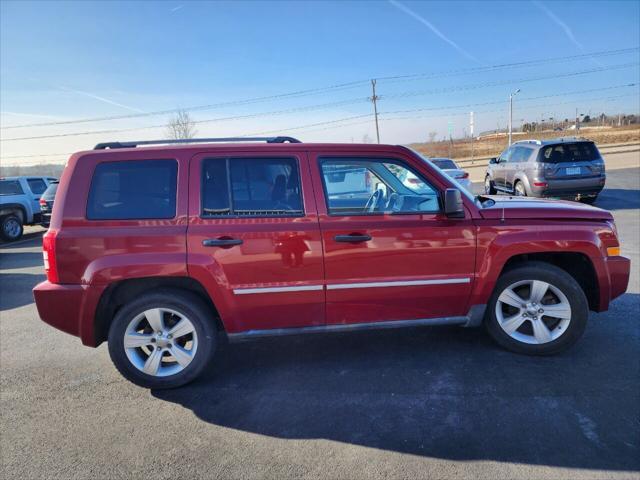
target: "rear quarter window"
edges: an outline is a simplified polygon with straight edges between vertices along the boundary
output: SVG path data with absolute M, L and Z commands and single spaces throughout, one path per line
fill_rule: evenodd
M 93 174 L 86 212 L 87 219 L 94 220 L 111 220 L 164 219 L 174 218 L 176 213 L 177 169 L 177 162 L 173 160 L 145 160 L 143 161 L 126 161 L 106 162 L 98 164 Z
M 27 181 L 29 187 L 32 193 L 36 195 L 40 195 L 45 191 L 47 187 L 46 183 L 42 179 L 38 178 L 28 178 Z

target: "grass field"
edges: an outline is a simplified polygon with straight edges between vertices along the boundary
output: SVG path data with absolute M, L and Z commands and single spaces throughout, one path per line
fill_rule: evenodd
M 634 143 L 640 142 L 640 125 L 630 125 L 630 126 L 606 128 L 595 128 L 583 127 L 579 133 L 580 136 L 588 138 L 599 144 Z M 410 146 L 429 157 L 448 157 L 456 159 L 472 158 L 472 144 L 471 139 L 454 139 L 453 142 L 443 141 L 428 143 L 415 143 Z M 498 137 L 492 136 L 473 141 L 473 157 L 478 158 L 498 156 L 507 146 L 507 136 L 500 133 Z M 571 131 L 544 131 L 542 132 L 524 133 L 518 132 L 513 134 L 513 140 L 553 138 L 577 135 Z

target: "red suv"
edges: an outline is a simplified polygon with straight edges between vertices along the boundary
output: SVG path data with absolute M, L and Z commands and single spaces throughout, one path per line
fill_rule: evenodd
M 179 386 L 195 379 L 211 360 L 220 337 L 234 341 L 266 336 L 424 325 L 455 324 L 468 327 L 484 325 L 499 344 L 518 353 L 554 354 L 574 343 L 584 331 L 589 310 L 602 311 L 627 288 L 630 263 L 621 253 L 616 229 L 610 212 L 582 204 L 514 197 L 473 196 L 417 153 L 403 146 L 301 143 L 287 136 L 263 139 L 213 139 L 99 144 L 94 150 L 73 154 L 61 178 L 49 230 L 43 240 L 46 280 L 33 290 L 41 319 L 95 347 L 107 340 L 112 361 L 126 378 L 145 387 L 163 388 Z M 410 174 L 418 181 L 402 182 Z

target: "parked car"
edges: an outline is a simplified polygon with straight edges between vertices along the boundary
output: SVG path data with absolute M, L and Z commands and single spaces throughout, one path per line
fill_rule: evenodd
M 41 218 L 39 199 L 50 183 L 56 180 L 55 178 L 22 176 L 20 177 L 6 177 L 0 178 L 0 236 L 7 241 L 15 241 L 22 237 L 24 225 L 34 225 L 39 223 Z
M 106 340 L 113 363 L 126 378 L 144 387 L 165 388 L 180 386 L 196 378 L 211 360 L 221 337 L 236 341 L 267 336 L 432 325 L 485 326 L 497 343 L 517 353 L 541 355 L 558 353 L 576 342 L 585 329 L 589 310 L 602 311 L 627 289 L 630 261 L 620 255 L 620 245 L 612 213 L 587 205 L 513 197 L 475 197 L 412 150 L 399 145 L 304 144 L 288 137 L 275 137 L 263 143 L 213 139 L 99 144 L 94 151 L 73 154 L 61 178 L 49 230 L 42 239 L 46 279 L 33 290 L 40 317 L 46 322 L 81 339 L 85 345 L 96 347 Z M 406 171 L 418 177 L 426 188 L 403 184 Z
M 46 189 L 41 196 L 39 201 L 41 213 L 41 225 L 46 228 L 48 228 L 50 223 L 51 214 L 53 209 L 54 200 L 57 189 L 59 182 L 57 181 L 52 181 Z
M 464 188 L 471 192 L 472 190 L 472 183 L 469 177 L 469 173 L 460 168 L 452 159 L 446 158 L 430 158 L 429 160 L 435 165 L 442 170 Z
M 522 196 L 549 197 L 577 200 L 593 204 L 606 184 L 605 162 L 593 141 L 575 137 L 568 137 L 548 140 L 528 140 L 515 142 L 498 157 L 490 159 L 485 178 L 485 193 L 490 194 L 501 192 Z

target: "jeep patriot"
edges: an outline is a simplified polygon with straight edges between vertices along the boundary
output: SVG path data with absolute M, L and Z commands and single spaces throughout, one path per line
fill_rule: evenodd
M 290 137 L 171 140 L 98 144 L 94 150 L 72 154 L 60 180 L 49 229 L 42 240 L 46 279 L 33 289 L 40 318 L 95 348 L 106 340 L 114 365 L 128 380 L 151 389 L 181 386 L 197 377 L 211 360 L 221 338 L 236 341 L 266 336 L 396 327 L 453 324 L 470 327 L 483 325 L 499 345 L 518 353 L 541 355 L 557 353 L 575 343 L 585 329 L 589 310 L 600 312 L 627 289 L 630 261 L 620 255 L 620 243 L 611 213 L 584 204 L 519 197 L 472 195 L 418 153 L 402 146 L 302 143 Z M 402 182 L 410 174 L 419 181 Z

